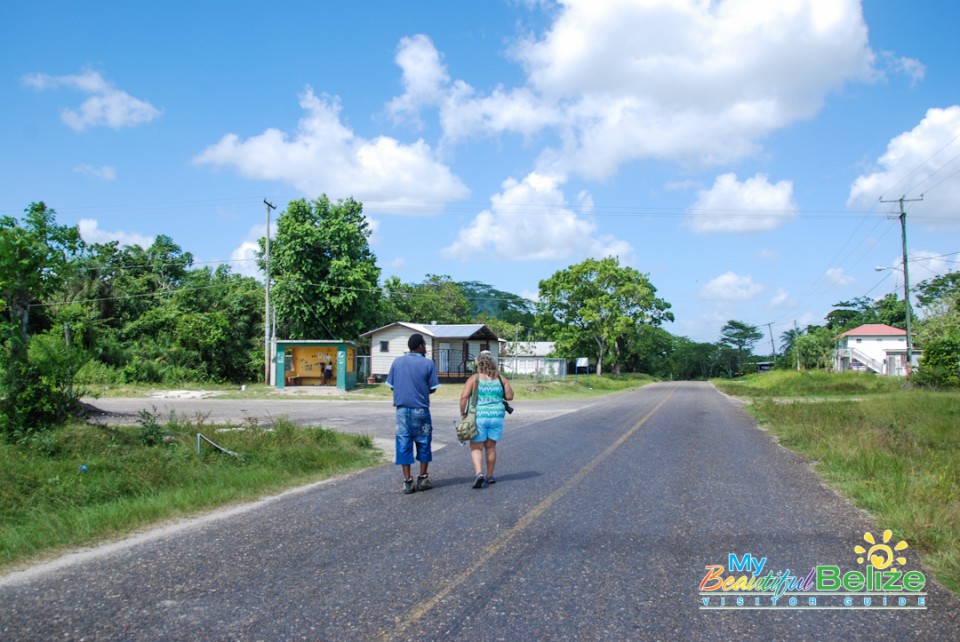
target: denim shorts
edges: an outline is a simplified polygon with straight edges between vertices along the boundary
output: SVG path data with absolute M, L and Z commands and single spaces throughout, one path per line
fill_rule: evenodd
M 409 465 L 414 463 L 414 444 L 416 444 L 416 460 L 425 463 L 432 461 L 431 443 L 432 439 L 432 429 L 430 412 L 428 408 L 416 408 L 396 407 L 396 465 Z

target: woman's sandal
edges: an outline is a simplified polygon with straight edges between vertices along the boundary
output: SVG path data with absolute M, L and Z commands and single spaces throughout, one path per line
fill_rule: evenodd
M 496 483 L 495 477 L 489 476 L 486 478 L 486 483 L 489 484 L 487 485 Z
M 483 474 L 477 475 L 472 487 L 475 489 L 481 489 L 485 480 Z

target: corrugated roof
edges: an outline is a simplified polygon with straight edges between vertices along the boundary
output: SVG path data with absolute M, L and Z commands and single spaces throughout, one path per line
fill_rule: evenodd
M 437 338 L 462 338 L 471 337 L 475 334 L 484 330 L 487 326 L 480 324 L 443 325 L 438 324 L 436 325 L 429 325 L 423 326 L 426 332 Z M 492 332 L 487 329 L 491 336 L 495 337 Z
M 483 324 L 423 324 L 404 322 L 397 322 L 362 334 L 361 337 L 369 337 L 375 333 L 390 327 L 399 325 L 433 338 L 442 339 L 457 339 L 480 338 L 497 339 L 495 333 Z
M 906 336 L 906 330 L 896 328 L 885 324 L 865 324 L 847 331 L 837 336 Z

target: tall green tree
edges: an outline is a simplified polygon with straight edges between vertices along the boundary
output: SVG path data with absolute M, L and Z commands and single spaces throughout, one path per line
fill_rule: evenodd
M 859 297 L 849 301 L 841 301 L 834 304 L 833 309 L 825 317 L 827 328 L 839 332 L 869 323 L 877 323 L 876 312 L 874 308 L 874 301 L 868 297 Z
M 635 326 L 634 331 L 617 339 L 623 343 L 624 367 L 628 372 L 642 373 L 663 377 L 672 375 L 670 358 L 675 348 L 676 342 L 675 338 L 663 328 L 645 324 Z
M 905 329 L 906 325 L 906 308 L 903 299 L 899 299 L 896 294 L 890 293 L 874 302 L 872 309 L 875 322 L 887 325 L 901 329 Z
M 736 353 L 736 372 L 742 374 L 744 357 L 752 354 L 753 347 L 763 336 L 757 327 L 738 320 L 729 320 L 721 329 L 720 343 L 734 349 Z
M 333 203 L 324 195 L 310 202 L 303 199 L 290 202 L 286 210 L 278 217 L 276 237 L 270 243 L 271 302 L 277 313 L 279 334 L 291 339 L 354 339 L 379 320 L 378 309 L 380 303 L 379 274 L 375 256 L 369 247 L 370 227 L 362 211 L 362 204 L 350 198 Z M 259 260 L 261 268 L 265 267 L 265 243 L 261 238 Z
M 637 325 L 644 324 L 658 326 L 664 321 L 672 321 L 674 317 L 669 310 L 670 304 L 656 296 L 656 289 L 645 275 L 632 268 L 621 266 L 617 258 L 610 257 L 599 260 L 589 259 L 558 272 L 539 283 L 539 301 L 537 305 L 537 325 L 544 335 L 556 342 L 557 353 L 592 356 L 596 361 L 598 374 L 602 372 L 608 356 L 616 372 L 620 370 L 623 346 L 617 343 L 617 339 L 634 331 Z
M 57 225 L 55 211 L 46 207 L 42 201 L 29 205 L 22 225 L 17 219 L 7 216 L 0 218 L 0 305 L 7 316 L 8 323 L 14 327 L 23 344 L 29 335 L 31 307 L 38 303 L 45 302 L 50 295 L 57 291 L 70 267 L 70 261 L 83 247 L 77 228 Z
M 915 339 L 920 346 L 925 346 L 930 342 L 945 338 L 960 338 L 960 272 L 953 272 L 919 283 L 916 288 L 917 297 L 923 308 L 923 314 L 914 327 Z
M 836 331 L 828 327 L 809 326 L 805 334 L 796 338 L 794 347 L 796 351 L 801 367 L 805 369 L 824 369 L 830 367 L 833 361 L 833 356 L 836 345 Z
M 123 334 L 127 341 L 127 357 L 123 370 L 126 380 L 174 383 L 185 381 L 248 381 L 256 378 L 262 365 L 263 289 L 255 279 L 231 273 L 229 267 L 222 265 L 215 269 L 208 267 L 189 271 L 170 295 L 158 298 L 152 308 L 124 327 Z
M 116 241 L 86 246 L 82 255 L 74 259 L 71 278 L 63 284 L 63 298 L 87 309 L 87 332 L 80 337 L 98 360 L 113 365 L 124 365 L 131 358 L 128 350 L 154 338 L 150 335 L 142 336 L 136 331 L 136 324 L 146 315 L 165 304 L 189 277 L 193 257 L 166 235 L 158 235 L 151 245 L 145 249 L 137 245 L 121 247 Z
M 785 355 L 789 353 L 793 350 L 796 341 L 798 337 L 802 336 L 803 330 L 796 328 L 790 328 L 782 333 L 780 336 L 782 349 L 782 353 Z
M 70 269 L 70 261 L 83 247 L 77 227 L 58 226 L 54 211 L 40 201 L 28 206 L 23 222 L 8 216 L 0 217 L 0 311 L 5 316 L 0 329 L 0 432 L 11 438 L 23 438 L 59 419 L 72 400 L 63 398 L 62 372 L 45 371 L 39 364 L 31 364 L 29 357 L 31 331 L 47 329 L 38 326 L 31 317 L 31 309 L 41 309 L 40 304 L 49 303 L 49 297 L 59 290 L 62 281 Z
M 924 313 L 914 329 L 915 343 L 923 348 L 923 355 L 920 362 L 920 366 L 912 381 L 916 384 L 933 387 L 960 386 L 960 272 L 952 272 L 917 284 L 917 297 L 923 308 Z
M 918 283 L 913 289 L 916 293 L 917 299 L 921 306 L 928 307 L 942 301 L 955 300 L 960 297 L 960 271 L 953 271 Z
M 713 344 L 707 343 L 697 343 L 685 337 L 673 337 L 673 345 L 670 352 L 668 367 L 668 375 L 671 379 L 680 380 L 698 380 L 709 379 L 712 375 L 715 362 L 715 355 L 717 347 Z
M 430 323 L 434 321 L 441 324 L 449 324 L 470 323 L 473 318 L 472 307 L 459 283 L 452 281 L 449 276 L 428 274 L 423 282 L 409 284 L 400 282 L 399 277 L 393 276 L 384 283 L 383 290 L 388 308 L 392 317 L 387 322 L 402 321 L 418 323 Z

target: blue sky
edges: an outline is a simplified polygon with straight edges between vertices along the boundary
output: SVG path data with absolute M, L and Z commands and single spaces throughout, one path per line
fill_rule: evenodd
M 613 255 L 647 275 L 677 316 L 669 332 L 711 342 L 729 318 L 771 328 L 775 337 L 797 324 L 820 323 L 835 301 L 902 291 L 902 273 L 873 268 L 900 265 L 898 206 L 879 199 L 921 198 L 907 203 L 911 282 L 958 269 L 960 246 L 960 44 L 960 4 L 952 0 L 781 0 L 490 0 L 483 2 L 255 2 L 105 1 L 86 3 L 36 0 L 0 6 L 0 214 L 19 216 L 31 201 L 43 200 L 90 242 L 148 243 L 165 233 L 202 263 L 228 262 L 236 272 L 257 275 L 251 250 L 265 228 L 265 198 L 283 209 L 290 200 L 320 195 L 361 200 L 375 230 L 371 242 L 384 276 L 417 283 L 430 273 L 477 281 L 535 299 L 539 280 L 586 258 Z

